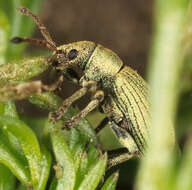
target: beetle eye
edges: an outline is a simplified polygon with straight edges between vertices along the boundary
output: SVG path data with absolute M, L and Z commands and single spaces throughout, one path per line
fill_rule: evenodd
M 74 49 L 70 50 L 70 51 L 68 55 L 69 60 L 71 60 L 77 57 L 78 53 L 79 52 L 75 49 Z
M 64 53 L 63 50 L 59 49 L 61 50 L 57 50 L 57 54 L 63 54 Z

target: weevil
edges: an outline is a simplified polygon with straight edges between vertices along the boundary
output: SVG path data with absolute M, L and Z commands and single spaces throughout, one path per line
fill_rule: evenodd
M 149 127 L 150 117 L 150 105 L 148 99 L 149 93 L 149 89 L 148 85 L 140 75 L 130 67 L 124 65 L 122 61 L 117 54 L 99 44 L 88 41 L 81 41 L 59 46 L 54 42 L 45 26 L 41 23 L 39 18 L 26 8 L 19 8 L 19 12 L 27 16 L 31 17 L 39 28 L 45 40 L 41 40 L 32 38 L 26 38 L 16 37 L 11 40 L 16 43 L 25 42 L 32 43 L 46 47 L 49 49 L 54 51 L 49 63 L 63 73 L 65 77 L 79 84 L 80 89 L 64 101 L 60 108 L 57 111 L 50 114 L 50 120 L 54 122 L 58 121 L 72 104 L 75 101 L 82 97 L 90 91 L 92 94 L 92 99 L 85 108 L 67 122 L 66 122 L 64 127 L 69 129 L 78 122 L 80 118 L 85 117 L 90 112 L 99 106 L 107 116 L 96 129 L 97 133 L 108 123 L 111 129 L 120 142 L 126 149 L 126 153 L 114 158 L 110 161 L 109 165 L 115 165 L 121 162 L 129 159 L 135 156 L 140 157 L 145 152 L 150 131 Z M 80 79 L 75 75 L 73 68 L 78 68 L 83 73 Z M 69 70 L 74 72 L 68 72 Z M 174 131 L 172 135 L 174 137 Z

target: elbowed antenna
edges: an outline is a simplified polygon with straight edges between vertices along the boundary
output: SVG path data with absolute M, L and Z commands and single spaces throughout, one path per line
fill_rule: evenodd
M 44 24 L 42 23 L 41 22 L 38 16 L 34 15 L 29 9 L 23 7 L 19 7 L 21 8 L 18 8 L 18 10 L 20 13 L 25 15 L 28 16 L 33 19 L 33 20 L 36 24 L 40 30 L 42 34 L 46 40 L 49 44 L 51 46 L 55 49 L 57 48 L 57 45 L 56 44 L 52 39 L 49 32 L 48 31 Z
M 24 42 L 26 42 L 40 46 L 48 48 L 50 50 L 55 51 L 56 49 L 57 48 L 53 48 L 46 40 L 37 39 L 33 38 L 25 38 L 19 37 L 15 37 L 11 39 L 11 42 L 16 44 Z

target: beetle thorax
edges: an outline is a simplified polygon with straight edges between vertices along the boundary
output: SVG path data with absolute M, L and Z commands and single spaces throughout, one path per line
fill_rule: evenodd
M 85 71 L 84 70 L 86 79 L 91 80 L 98 81 L 102 81 L 104 84 L 104 86 L 107 86 L 107 84 L 110 80 L 114 76 L 118 73 L 121 68 L 123 64 L 122 60 L 121 60 L 117 54 L 110 50 L 98 44 L 90 58 L 88 63 L 86 64 Z

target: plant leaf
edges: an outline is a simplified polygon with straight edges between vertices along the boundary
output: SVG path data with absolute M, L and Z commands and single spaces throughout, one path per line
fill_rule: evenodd
M 57 179 L 55 178 L 53 178 L 50 186 L 49 190 L 56 190 L 57 186 Z
M 51 136 L 53 147 L 54 153 L 57 161 L 58 167 L 60 167 L 62 173 L 59 179 L 58 178 L 57 190 L 73 190 L 75 183 L 75 177 L 76 179 L 75 171 L 75 167 L 73 159 L 68 147 L 63 138 L 60 134 L 56 133 L 52 133 Z
M 16 119 L 14 119 L 10 117 L 4 116 L 5 117 L 0 116 L 0 128 L 4 127 L 4 129 L 6 129 L 10 132 L 17 138 L 21 145 L 24 153 L 27 159 L 29 164 L 29 168 L 31 173 L 32 183 L 34 185 L 38 184 L 39 179 L 40 175 L 40 170 L 41 154 L 39 144 L 35 135 L 33 131 L 27 126 L 22 122 Z
M 43 72 L 48 68 L 47 58 L 43 57 L 35 57 L 33 58 L 28 58 L 16 61 L 13 61 L 7 64 L 1 65 L 0 68 L 0 87 L 2 87 L 6 85 L 15 85 L 23 81 L 26 81 L 33 77 L 37 76 Z
M 0 165 L 0 189 L 3 190 L 15 190 L 15 181 L 16 183 L 15 177 L 8 168 L 1 164 Z
M 51 156 L 50 152 L 47 151 L 45 147 L 43 147 L 42 150 L 42 154 L 41 169 L 41 175 L 39 181 L 38 186 L 33 189 L 38 190 L 44 190 L 46 186 L 48 178 L 49 178 L 50 171 L 51 165 Z
M 119 172 L 116 172 L 114 173 L 109 177 L 108 178 L 102 187 L 101 190 L 115 190 L 119 175 Z
M 29 184 L 30 182 L 30 175 L 28 170 L 21 160 L 17 158 L 17 157 L 11 150 L 4 142 L 5 142 L 3 138 L 3 134 L 0 134 L 0 162 L 7 166 L 14 174 L 22 183 Z
M 100 157 L 98 161 L 89 171 L 85 176 L 84 180 L 83 180 L 78 189 L 79 190 L 95 190 L 95 189 L 99 183 L 101 179 L 104 174 L 107 161 L 107 154 L 105 154 L 101 156 Z

